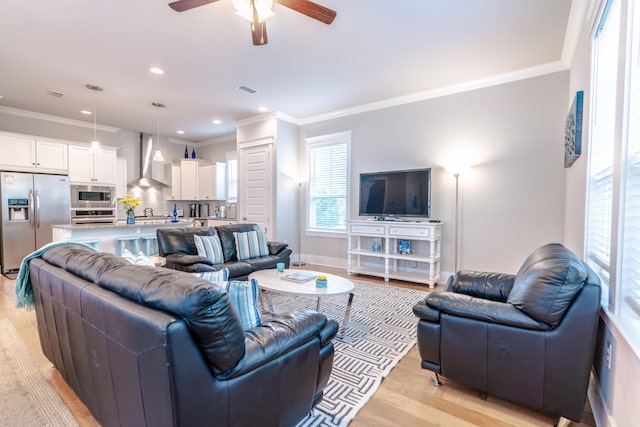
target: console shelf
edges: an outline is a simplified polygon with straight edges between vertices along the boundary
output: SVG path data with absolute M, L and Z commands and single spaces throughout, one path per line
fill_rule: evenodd
M 361 274 L 382 277 L 386 282 L 390 279 L 395 279 L 427 284 L 432 289 L 440 276 L 441 224 L 428 222 L 364 221 L 348 221 L 348 251 L 347 270 L 348 274 Z M 410 249 L 409 254 L 399 253 L 399 245 L 401 240 L 409 241 Z M 380 251 L 373 250 L 378 242 L 380 246 Z

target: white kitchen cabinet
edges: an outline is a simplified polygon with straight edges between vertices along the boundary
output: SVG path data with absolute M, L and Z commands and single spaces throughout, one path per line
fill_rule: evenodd
M 0 134 L 0 165 L 3 169 L 8 170 L 55 173 L 67 173 L 68 169 L 67 156 L 67 143 L 63 142 L 25 135 L 8 134 Z
M 199 167 L 198 176 L 198 200 L 206 201 L 217 200 L 226 200 L 226 187 L 225 183 L 226 163 L 215 162 L 217 163 L 204 165 Z
M 170 188 L 164 190 L 166 200 L 181 200 L 181 168 L 179 163 L 165 164 L 165 180 L 170 186 Z
M 199 171 L 199 161 L 197 160 L 182 160 L 180 166 L 180 191 L 182 200 L 198 200 L 198 193 L 199 189 L 198 185 Z
M 95 185 L 99 184 L 116 185 L 117 181 L 117 150 L 103 147 L 100 153 L 93 153 L 88 146 L 78 146 L 70 145 L 68 150 L 69 156 L 69 179 L 70 183 L 90 184 Z

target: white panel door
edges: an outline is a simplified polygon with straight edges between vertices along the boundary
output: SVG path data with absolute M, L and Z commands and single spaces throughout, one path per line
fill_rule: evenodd
M 273 239 L 272 220 L 273 199 L 272 152 L 272 144 L 268 144 L 240 149 L 239 193 L 238 202 L 240 222 L 257 224 L 266 231 L 267 239 Z

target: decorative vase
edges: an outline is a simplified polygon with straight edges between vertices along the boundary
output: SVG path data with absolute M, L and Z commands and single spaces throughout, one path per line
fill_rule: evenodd
M 192 149 L 191 159 L 192 158 L 194 158 L 195 160 L 196 156 L 195 149 Z
M 127 210 L 127 215 L 126 224 L 135 224 L 135 213 L 133 210 L 129 210 L 128 212 Z
M 185 145 L 184 159 L 185 158 L 189 158 L 189 154 L 187 145 Z
M 316 279 L 316 287 L 319 288 L 326 288 L 327 286 L 327 281 L 325 278 L 324 280 L 320 279 Z

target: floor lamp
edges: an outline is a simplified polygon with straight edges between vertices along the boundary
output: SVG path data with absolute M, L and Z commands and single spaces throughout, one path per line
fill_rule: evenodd
M 303 206 L 302 199 L 302 186 L 306 179 L 305 177 L 297 177 L 293 180 L 298 183 L 298 200 L 299 204 L 298 221 L 298 260 L 292 263 L 293 266 L 303 266 L 307 263 L 301 261 L 301 249 L 302 221 L 303 217 L 302 206 Z
M 448 166 L 444 169 L 455 177 L 455 207 L 454 238 L 454 274 L 457 273 L 459 267 L 458 264 L 459 240 L 459 178 L 463 171 L 460 167 Z

